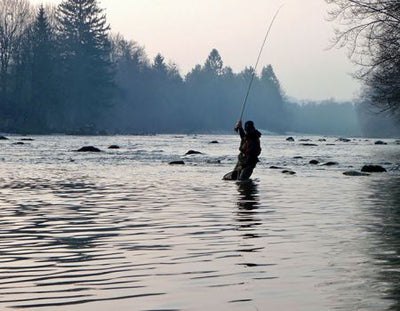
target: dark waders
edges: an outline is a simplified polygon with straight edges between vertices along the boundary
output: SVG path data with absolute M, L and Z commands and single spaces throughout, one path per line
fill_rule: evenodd
M 245 166 L 245 160 L 243 155 L 239 153 L 238 160 L 238 161 L 233 171 L 227 174 L 222 178 L 225 180 L 238 180 L 242 181 L 249 180 L 250 176 L 251 176 L 256 165 L 256 163 L 249 163 Z

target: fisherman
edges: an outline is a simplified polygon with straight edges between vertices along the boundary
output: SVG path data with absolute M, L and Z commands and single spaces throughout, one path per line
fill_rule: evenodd
M 245 124 L 245 128 L 243 129 L 241 120 L 239 120 L 235 127 L 235 131 L 239 132 L 241 139 L 241 143 L 239 148 L 240 152 L 236 166 L 232 174 L 232 180 L 248 180 L 252 174 L 254 169 L 256 165 L 259 161 L 258 157 L 261 152 L 260 140 L 261 134 L 255 127 L 253 121 L 247 121 Z

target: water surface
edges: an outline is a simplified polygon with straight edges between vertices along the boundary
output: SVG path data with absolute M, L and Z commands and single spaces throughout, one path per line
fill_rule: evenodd
M 237 136 L 190 136 L 162 135 L 153 136 L 76 137 L 72 136 L 38 136 L 23 145 L 13 145 L 20 137 L 0 143 L 0 309 L 51 310 L 195 310 L 394 310 L 400 309 L 400 172 L 400 146 L 390 139 L 385 146 L 375 146 L 373 140 L 355 139 L 347 144 L 332 138 L 308 137 L 316 146 L 303 146 L 297 137 L 295 143 L 286 142 L 285 137 L 263 136 L 263 154 L 250 183 L 223 182 L 220 178 L 234 166 L 239 141 Z M 365 177 L 347 177 L 342 174 L 347 170 L 360 170 L 363 164 L 381 164 L 389 171 Z M 102 153 L 78 153 L 74 151 L 85 145 L 94 145 L 102 149 Z M 169 161 L 185 160 L 185 166 L 170 166 Z M 201 151 L 201 155 L 183 156 L 189 149 Z M 297 175 L 290 176 L 282 173 L 283 169 L 293 170 Z M 118 144 L 122 149 L 108 150 L 110 144 Z M 318 166 L 308 164 L 312 158 L 321 162 Z M 324 166 L 327 161 L 336 161 L 338 165 Z M 219 144 L 209 144 L 216 139 Z M 282 169 L 270 169 L 272 165 Z

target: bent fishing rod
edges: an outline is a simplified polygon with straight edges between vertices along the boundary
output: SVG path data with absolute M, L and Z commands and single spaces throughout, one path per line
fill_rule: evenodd
M 247 91 L 242 107 L 242 108 L 239 120 L 243 120 L 242 119 L 247 103 L 248 99 L 251 89 L 259 62 L 265 45 L 270 32 L 273 25 L 283 5 L 281 5 L 278 9 L 274 15 L 272 20 L 267 29 L 267 31 L 263 42 L 260 50 L 258 56 L 251 78 Z

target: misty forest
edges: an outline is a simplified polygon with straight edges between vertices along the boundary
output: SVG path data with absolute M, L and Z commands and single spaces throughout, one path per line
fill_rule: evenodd
M 320 102 L 300 102 L 286 95 L 272 65 L 267 65 L 258 73 L 250 66 L 237 73 L 225 65 L 217 48 L 211 50 L 207 58 L 182 77 L 177 64 L 166 61 L 165 56 L 159 54 L 153 59 L 149 59 L 144 48 L 137 43 L 112 32 L 104 11 L 95 0 L 65 0 L 57 7 L 46 6 L 34 7 L 26 0 L 0 0 L 0 132 L 41 134 L 52 133 L 83 134 L 130 134 L 216 132 L 229 132 L 237 120 L 246 90 L 253 73 L 255 78 L 246 115 L 252 118 L 259 128 L 275 133 L 297 132 L 305 134 L 391 136 L 399 134 L 398 122 L 400 62 L 398 53 L 399 31 L 399 8 L 397 0 L 389 11 L 387 27 L 397 25 L 397 32 L 384 30 L 387 36 L 378 42 L 374 56 L 369 59 L 376 62 L 358 75 L 365 81 L 363 95 L 356 103 L 341 103 L 331 99 Z M 337 4 L 337 12 L 331 12 L 333 20 L 346 13 L 348 1 L 326 1 Z M 358 44 L 351 38 L 357 34 L 343 32 L 336 39 L 338 45 Z M 379 20 L 384 16 L 380 11 Z M 383 34 L 375 33 L 375 38 Z

